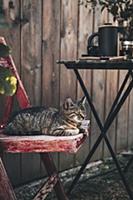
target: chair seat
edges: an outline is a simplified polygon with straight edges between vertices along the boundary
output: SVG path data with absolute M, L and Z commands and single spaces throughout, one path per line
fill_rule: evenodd
M 3 134 L 0 134 L 0 146 L 2 151 L 13 153 L 17 153 L 35 152 L 63 152 L 76 153 L 79 148 L 86 138 L 86 135 L 82 134 L 80 134 L 73 136 L 50 136 L 46 135 L 28 136 L 7 136 Z

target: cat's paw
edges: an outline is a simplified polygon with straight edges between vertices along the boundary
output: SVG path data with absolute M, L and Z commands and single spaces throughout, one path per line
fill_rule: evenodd
M 79 133 L 85 133 L 87 131 L 83 128 L 79 128 Z
M 65 130 L 64 134 L 66 135 L 64 136 L 71 136 L 79 134 L 79 129 L 67 129 L 69 130 Z
M 90 120 L 83 120 L 81 126 L 79 128 L 79 132 L 84 134 L 88 136 L 89 132 L 90 124 Z

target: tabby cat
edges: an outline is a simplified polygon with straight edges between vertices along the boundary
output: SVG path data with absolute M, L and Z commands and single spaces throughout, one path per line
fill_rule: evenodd
M 80 128 L 82 124 L 82 121 L 84 121 L 86 116 L 85 102 L 85 98 L 83 97 L 82 99 L 74 103 L 71 99 L 72 98 L 67 98 L 64 103 L 60 108 L 59 110 L 53 108 L 35 107 L 27 108 L 22 110 L 15 114 L 7 124 L 4 131 L 7 135 L 37 135 L 41 134 L 55 136 L 64 136 L 75 135 L 80 133 L 84 133 L 86 131 L 82 128 Z

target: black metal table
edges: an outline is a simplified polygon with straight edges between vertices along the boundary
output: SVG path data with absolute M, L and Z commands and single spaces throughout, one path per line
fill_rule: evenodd
M 114 151 L 107 136 L 107 132 L 112 123 L 117 115 L 121 108 L 131 91 L 133 87 L 133 71 L 132 73 L 133 67 L 133 60 L 131 59 L 129 60 L 77 60 L 69 61 L 65 60 L 57 61 L 58 64 L 63 64 L 69 69 L 75 70 L 74 71 L 76 76 L 83 91 L 84 95 L 85 95 L 90 106 L 92 112 L 97 123 L 101 133 L 100 134 L 96 141 L 85 160 L 73 181 L 70 187 L 69 192 L 70 193 L 78 181 L 82 173 L 86 167 L 92 156 L 103 139 L 104 139 L 107 146 L 115 164 L 117 168 L 124 185 L 126 189 L 130 199 L 133 200 L 133 195 L 128 184 L 123 172 L 120 166 Z M 80 74 L 79 70 L 82 70 L 80 69 L 85 69 L 100 70 L 104 69 L 105 70 L 127 70 L 127 72 L 119 90 L 114 101 L 107 117 L 103 125 L 101 121 L 91 99 L 89 92 L 88 92 Z M 128 84 L 127 88 L 125 86 Z

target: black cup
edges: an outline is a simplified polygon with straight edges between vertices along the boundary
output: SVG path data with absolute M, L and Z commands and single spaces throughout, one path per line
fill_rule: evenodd
M 100 56 L 117 56 L 118 40 L 118 27 L 110 25 L 107 25 L 99 27 L 99 35 L 98 39 L 99 43 L 99 52 Z

